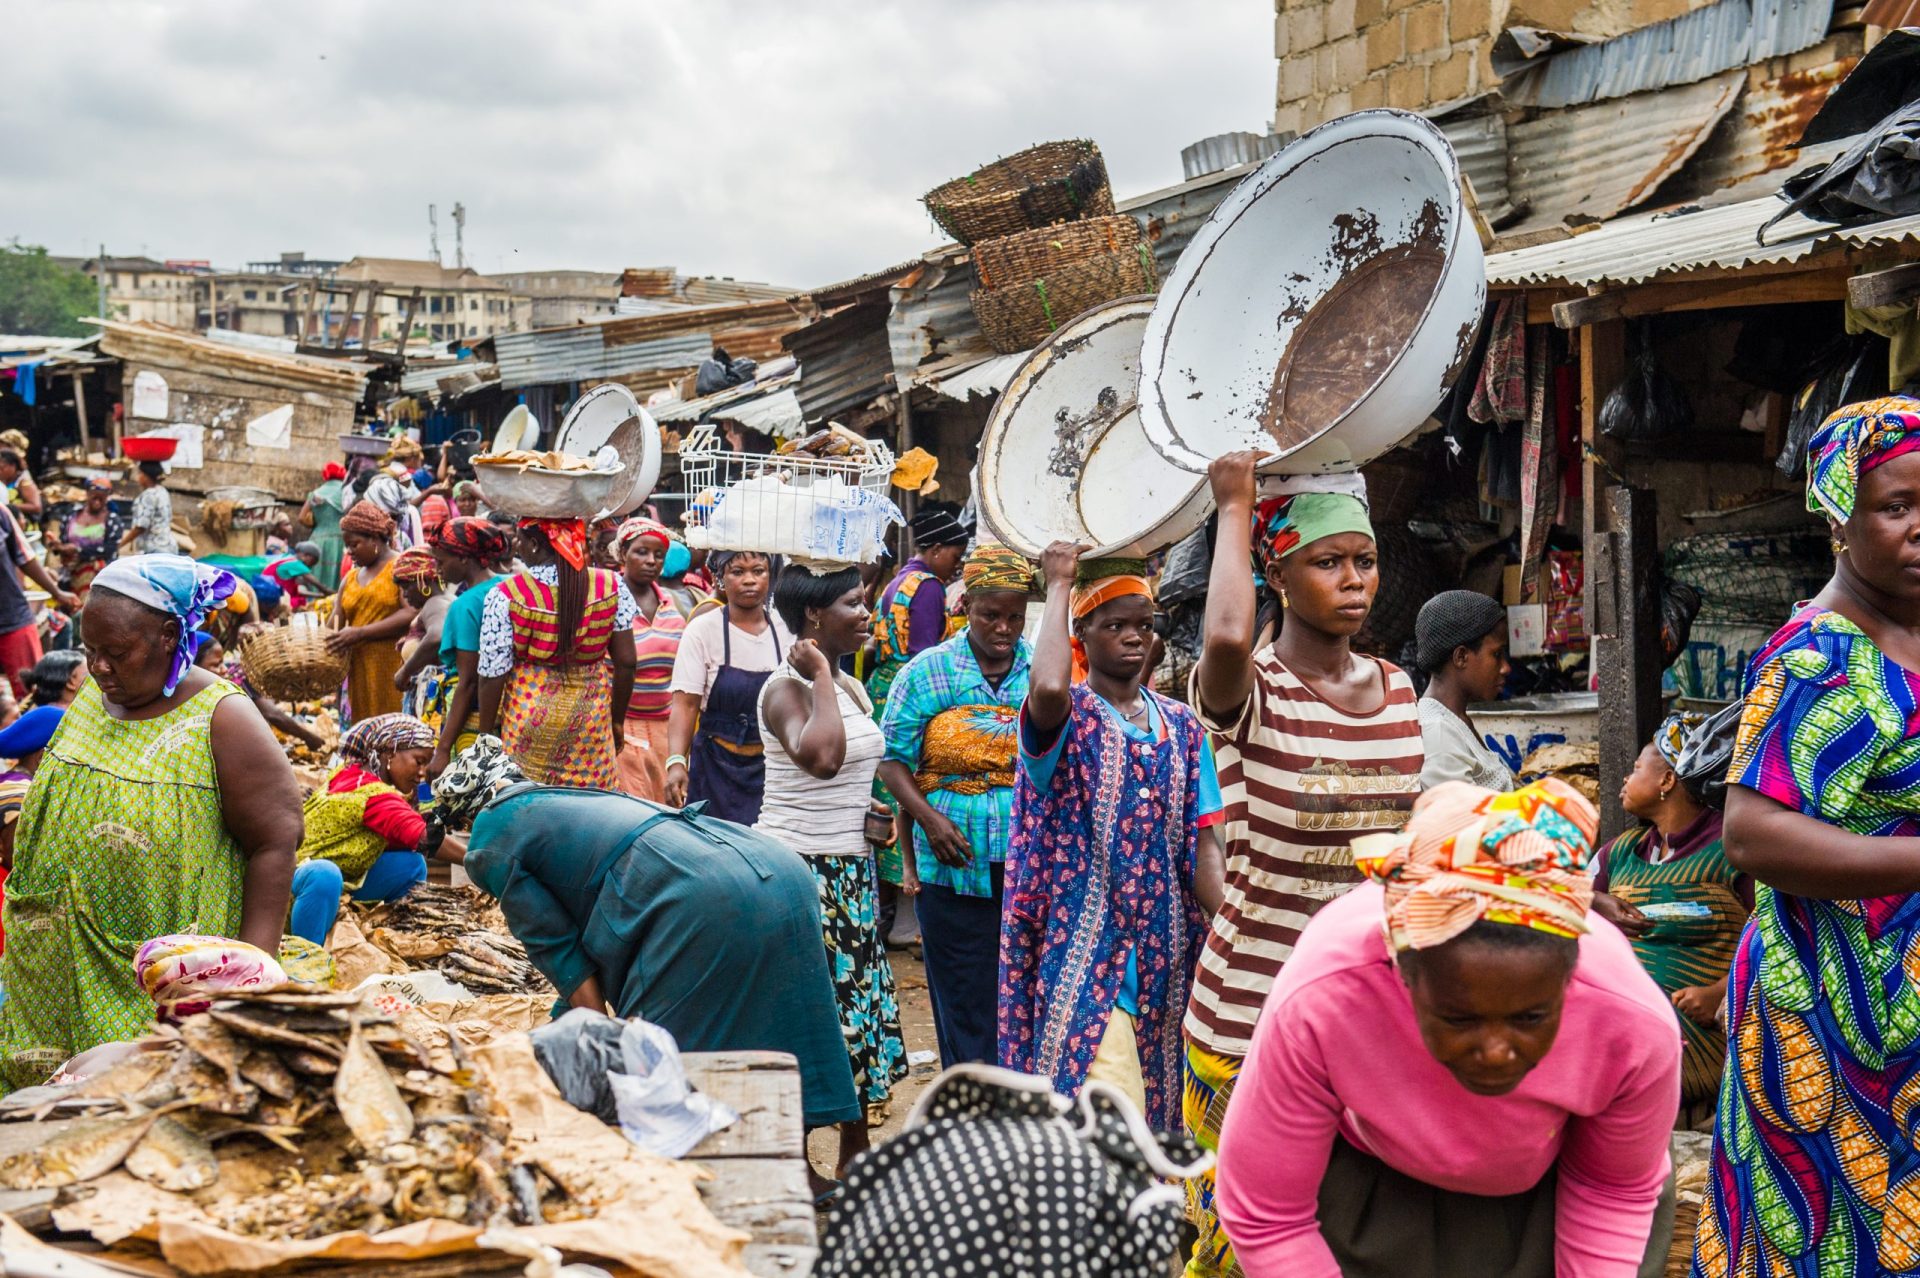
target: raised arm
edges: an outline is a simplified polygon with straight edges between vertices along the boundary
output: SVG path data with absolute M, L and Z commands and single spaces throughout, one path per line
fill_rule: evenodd
M 1087 547 L 1064 541 L 1050 544 L 1042 554 L 1041 573 L 1047 600 L 1030 667 L 1030 684 L 1024 712 L 1031 727 L 1042 736 L 1053 734 L 1065 724 L 1071 712 L 1072 642 L 1070 632 L 1071 594 L 1079 559 Z
M 794 642 L 788 660 L 795 671 L 812 680 L 811 690 L 790 679 L 776 679 L 766 693 L 765 714 L 767 726 L 803 771 L 820 780 L 836 777 L 845 760 L 846 734 L 830 664 L 811 639 Z
M 1209 467 L 1209 479 L 1218 513 L 1216 540 L 1205 607 L 1203 644 L 1195 675 L 1201 709 L 1206 719 L 1217 723 L 1231 721 L 1253 693 L 1254 679 L 1251 662 L 1257 602 L 1250 566 L 1256 467 L 1263 454 L 1244 450 L 1219 457 Z

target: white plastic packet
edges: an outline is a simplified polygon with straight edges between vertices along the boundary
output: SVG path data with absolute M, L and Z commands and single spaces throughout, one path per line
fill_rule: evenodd
M 620 1039 L 624 1071 L 608 1074 L 622 1131 L 637 1147 L 668 1159 L 681 1159 L 709 1136 L 738 1121 L 739 1114 L 712 1097 L 693 1091 L 688 1083 L 677 1044 L 669 1031 L 635 1017 L 625 1023 Z

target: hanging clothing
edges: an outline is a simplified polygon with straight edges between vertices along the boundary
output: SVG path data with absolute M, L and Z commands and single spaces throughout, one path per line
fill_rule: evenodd
M 1497 302 L 1489 326 L 1489 335 L 1484 361 L 1467 411 L 1471 420 L 1484 424 L 1505 424 L 1523 421 L 1528 415 L 1526 305 L 1524 294 L 1506 294 Z
M 606 569 L 588 568 L 587 599 L 568 654 L 561 656 L 558 608 L 558 567 L 544 564 L 509 577 L 484 596 L 478 672 L 482 678 L 507 678 L 500 711 L 502 741 L 508 753 L 532 781 L 543 785 L 614 789 L 618 781 L 612 737 L 612 677 L 608 649 L 614 632 L 631 628 L 638 611 L 622 577 Z
M 1156 723 L 1146 732 L 1129 732 L 1123 718 L 1084 684 L 1075 684 L 1069 718 L 1052 740 L 1042 740 L 1022 713 L 1023 764 L 1041 762 L 1040 774 L 1023 765 L 1015 800 L 1015 829 L 1006 865 L 999 1008 L 999 1064 L 1046 1078 L 1063 1094 L 1076 1095 L 1092 1064 L 1115 1006 L 1136 1016 L 1148 1125 L 1160 1129 L 1173 1128 L 1180 1120 L 1182 1063 L 1181 1026 L 1204 933 L 1204 918 L 1191 888 L 1202 809 L 1203 732 L 1192 710 L 1142 689 Z
M 1623 833 L 1602 850 L 1594 877 L 1594 891 L 1608 893 L 1638 908 L 1688 906 L 1701 913 L 1699 917 L 1662 917 L 1656 908 L 1654 928 L 1631 941 L 1635 953 L 1661 990 L 1670 996 L 1681 988 L 1711 985 L 1728 976 L 1741 931 L 1752 910 L 1753 880 L 1731 867 L 1722 844 L 1723 815 L 1709 809 L 1667 848 L 1656 829 L 1646 825 Z M 1718 1025 L 1706 1026 L 1675 1010 L 1683 1035 L 1682 1104 L 1693 1105 L 1713 1099 L 1726 1065 L 1726 1038 Z
M 1920 1261 L 1920 1156 L 1908 1115 L 1920 1086 L 1920 981 L 1911 956 L 1920 948 L 1920 892 L 1863 900 L 1815 899 L 1767 888 L 1758 892 L 1753 917 L 1740 935 L 1729 982 L 1726 1029 L 1734 1061 L 1723 1079 L 1706 1199 L 1700 1211 L 1693 1265 L 1695 1278 L 1722 1278 L 1753 1273 L 1910 1273 Z M 1883 654 L 1860 628 L 1839 614 L 1808 605 L 1753 656 L 1746 677 L 1746 707 L 1728 779 L 1790 808 L 1863 836 L 1920 837 L 1911 742 L 1920 735 L 1920 677 Z
M 329 592 L 339 589 L 344 546 L 339 523 L 351 501 L 345 482 L 335 479 L 324 482 L 310 494 L 307 508 L 313 519 L 312 540 L 321 551 L 321 560 L 314 572 L 322 587 Z
M 761 689 L 792 643 L 777 618 L 770 615 L 768 629 L 758 636 L 741 632 L 751 650 L 752 665 L 735 662 L 734 628 L 724 605 L 688 623 L 676 661 L 672 690 L 701 693 L 703 700 L 699 723 L 689 756 L 687 803 L 705 802 L 707 815 L 752 826 L 760 817 L 765 780 L 765 760 L 757 710 Z M 707 656 L 713 630 L 719 633 L 717 661 Z
M 210 726 L 218 704 L 241 690 L 217 680 L 163 715 L 147 720 L 115 720 L 93 681 L 83 685 L 42 757 L 16 833 L 14 867 L 6 882 L 4 957 L 0 955 L 0 983 L 7 993 L 0 1011 L 0 1091 L 43 1083 L 64 1060 L 101 1043 L 140 1037 L 154 1017 L 153 1002 L 134 978 L 135 950 L 150 938 L 178 934 L 236 937 L 242 921 L 245 857 L 227 828 L 213 757 Z
M 346 692 L 354 721 L 402 711 L 403 693 L 392 684 L 404 661 L 392 640 L 378 640 L 357 644 L 350 653 Z M 390 559 L 365 582 L 358 566 L 348 563 L 340 591 L 340 611 L 345 626 L 368 627 L 390 617 L 404 606 L 404 600 L 393 574 L 394 560 Z

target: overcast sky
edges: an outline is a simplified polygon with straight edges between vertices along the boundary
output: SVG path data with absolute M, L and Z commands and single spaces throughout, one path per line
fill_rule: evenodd
M 1274 99 L 1273 0 L 982 0 L 889 4 L 868 0 L 524 0 L 141 3 L 100 0 L 28 0 L 8 5 L 7 51 L 0 58 L 0 120 L 9 143 L 0 189 L 0 237 L 44 244 L 55 254 L 140 253 L 233 266 L 297 249 L 316 257 L 428 256 L 427 204 L 440 205 L 442 258 L 453 263 L 452 204 L 466 205 L 468 261 L 483 271 L 656 266 L 804 286 L 880 269 L 942 241 L 917 198 L 942 180 L 1038 141 L 1086 135 L 1099 142 L 1121 199 L 1181 181 L 1180 147 L 1216 132 L 1264 129 Z

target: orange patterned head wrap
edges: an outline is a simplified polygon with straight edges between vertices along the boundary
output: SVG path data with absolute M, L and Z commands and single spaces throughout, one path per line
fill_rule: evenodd
M 1364 875 L 1385 884 L 1385 934 L 1393 951 L 1431 948 L 1449 941 L 1483 919 L 1569 937 L 1585 933 L 1593 888 L 1585 868 L 1597 829 L 1597 815 L 1591 803 L 1564 781 L 1550 777 L 1505 794 L 1458 782 L 1447 783 L 1421 795 L 1403 832 L 1368 836 L 1354 841 L 1356 865 Z
M 561 519 L 523 518 L 517 522 L 520 529 L 538 529 L 561 559 L 577 571 L 585 569 L 587 556 L 587 534 L 586 521 L 580 518 Z

